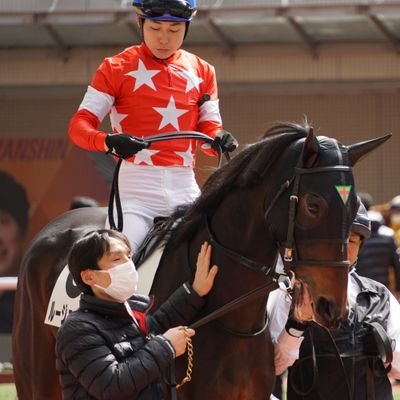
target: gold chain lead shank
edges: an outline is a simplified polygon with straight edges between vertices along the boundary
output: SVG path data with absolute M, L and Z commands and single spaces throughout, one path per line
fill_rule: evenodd
M 187 345 L 188 363 L 186 371 L 186 375 L 179 384 L 175 385 L 177 389 L 184 385 L 185 383 L 190 382 L 192 378 L 193 360 L 194 353 L 193 346 L 191 338 L 188 334 L 187 331 L 188 327 L 182 327 L 183 332 L 186 338 Z

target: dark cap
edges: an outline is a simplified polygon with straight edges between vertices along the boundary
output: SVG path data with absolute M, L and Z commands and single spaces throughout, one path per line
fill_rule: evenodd
M 359 208 L 358 210 L 355 218 L 352 224 L 352 231 L 353 231 L 357 233 L 365 239 L 369 238 L 371 234 L 371 222 L 369 218 L 368 213 L 365 207 L 361 201 L 360 202 Z

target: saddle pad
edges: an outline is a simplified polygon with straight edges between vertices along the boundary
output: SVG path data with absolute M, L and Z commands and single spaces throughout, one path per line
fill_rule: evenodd
M 137 267 L 139 278 L 137 293 L 143 295 L 149 295 L 155 275 L 157 271 L 165 246 L 166 242 L 162 240 L 156 248 L 146 260 Z

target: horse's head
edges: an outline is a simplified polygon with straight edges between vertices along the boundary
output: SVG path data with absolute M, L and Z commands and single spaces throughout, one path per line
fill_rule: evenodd
M 278 243 L 286 269 L 294 272 L 297 279 L 306 283 L 312 298 L 316 322 L 328 328 L 336 328 L 347 315 L 347 287 L 349 262 L 347 252 L 348 239 L 350 228 L 358 207 L 352 169 L 359 159 L 388 139 L 391 135 L 348 146 L 342 145 L 334 139 L 322 136 L 314 136 L 312 128 L 308 128 L 307 136 L 294 142 L 286 149 L 286 157 L 281 157 L 279 161 L 282 165 L 276 169 L 278 177 L 274 181 L 278 187 L 266 199 L 266 217 L 271 233 Z M 282 223 L 283 214 L 287 215 L 287 225 Z M 274 192 L 279 194 L 273 197 Z
M 298 279 L 306 283 L 311 293 L 317 322 L 329 328 L 337 326 L 346 315 L 348 271 L 349 265 L 347 250 L 349 231 L 358 207 L 352 169 L 358 160 L 388 139 L 390 135 L 345 147 L 335 139 L 322 136 L 316 137 L 311 127 L 288 123 L 273 127 L 261 141 L 247 147 L 222 168 L 211 175 L 203 187 L 201 195 L 174 233 L 171 243 L 176 245 L 191 238 L 197 233 L 199 237 L 193 243 L 193 263 L 199 244 L 206 238 L 214 244 L 214 253 L 229 260 L 230 267 L 220 271 L 216 283 L 217 287 L 225 272 L 231 282 L 241 283 L 214 292 L 215 296 L 226 296 L 220 302 L 226 301 L 247 289 L 254 288 L 255 281 L 259 283 L 260 273 L 254 273 L 254 268 L 268 274 L 278 246 L 284 260 L 286 270 L 292 270 Z M 244 265 L 252 272 L 242 275 Z M 232 269 L 232 263 L 242 266 Z

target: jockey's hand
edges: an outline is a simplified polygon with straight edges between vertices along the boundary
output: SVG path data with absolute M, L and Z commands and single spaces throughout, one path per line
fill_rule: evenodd
M 238 142 L 230 132 L 223 130 L 221 130 L 216 136 L 212 145 L 213 148 L 218 151 L 219 146 L 221 149 L 222 153 L 231 152 L 232 152 L 239 146 Z
M 183 327 L 175 327 L 170 329 L 163 334 L 164 337 L 169 340 L 175 351 L 177 357 L 185 353 L 187 342 L 187 340 L 184 332 Z M 185 330 L 189 337 L 192 337 L 195 333 L 196 332 L 192 329 L 188 328 Z
M 111 152 L 123 159 L 131 157 L 138 152 L 143 149 L 149 147 L 149 143 L 125 133 L 119 134 L 113 134 L 107 135 L 105 142 L 109 152 Z
M 203 296 L 207 295 L 213 287 L 215 277 L 218 271 L 218 267 L 215 265 L 210 268 L 211 255 L 212 249 L 211 245 L 206 242 L 204 242 L 201 247 L 197 260 L 195 277 L 193 282 L 192 287 L 198 295 Z

